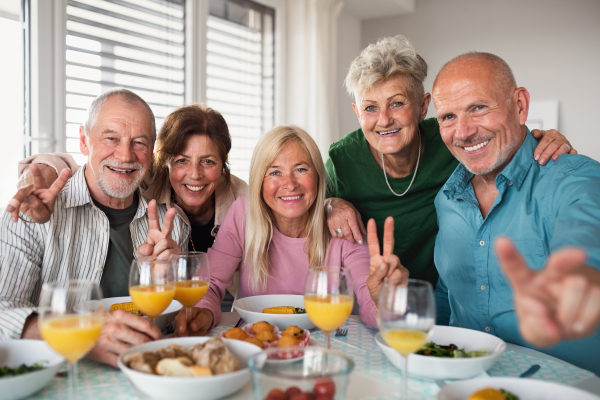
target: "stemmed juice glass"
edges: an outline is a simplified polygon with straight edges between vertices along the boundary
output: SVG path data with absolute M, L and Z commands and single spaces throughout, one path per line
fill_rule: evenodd
M 327 335 L 327 348 L 330 349 L 330 334 L 345 322 L 352 311 L 354 300 L 353 283 L 350 271 L 343 270 L 339 267 L 325 266 L 309 267 L 305 286 L 304 303 L 306 311 L 311 321 Z
M 418 280 L 411 279 L 398 283 L 384 282 L 378 305 L 378 324 L 383 338 L 387 344 L 402 355 L 404 362 L 404 367 L 401 373 L 403 384 L 401 399 L 408 399 L 408 356 L 416 351 L 428 342 L 432 329 L 435 324 L 435 303 L 432 286 L 429 282 Z
M 41 292 L 38 312 L 39 318 L 39 328 L 43 339 L 58 353 L 65 357 L 68 362 L 69 398 L 74 400 L 77 395 L 77 362 L 93 348 L 99 337 L 104 323 L 102 296 L 100 288 L 91 281 L 84 281 L 71 280 L 43 284 Z
M 133 260 L 129 280 L 129 293 L 137 309 L 148 316 L 152 320 L 162 313 L 171 303 L 174 297 L 176 288 L 176 279 L 174 271 L 167 260 L 160 260 L 154 257 L 146 257 Z
M 169 262 L 175 272 L 177 281 L 176 284 L 175 300 L 179 301 L 186 309 L 186 318 L 188 322 L 191 320 L 192 312 L 192 307 L 198 303 L 204 296 L 209 288 L 210 280 L 210 271 L 208 257 L 205 252 L 181 252 L 170 255 Z

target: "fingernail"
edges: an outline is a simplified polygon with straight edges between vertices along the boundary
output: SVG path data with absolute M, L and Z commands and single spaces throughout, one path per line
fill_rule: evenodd
M 14 223 L 16 223 L 18 219 L 19 218 L 11 217 L 11 221 Z
M 540 155 L 535 155 L 534 160 L 535 158 L 535 162 L 536 161 L 539 159 Z
M 546 163 L 546 159 L 543 157 L 542 157 L 539 162 L 539 163 L 543 165 L 544 164 Z
M 381 263 L 380 266 L 380 270 L 383 271 L 385 270 L 386 266 L 386 264 L 385 263 Z
M 357 242 L 362 245 L 364 243 L 362 242 L 364 241 L 360 240 Z
M 585 328 L 584 324 L 580 321 L 578 321 L 573 324 L 573 331 L 580 334 L 580 333 L 584 332 Z

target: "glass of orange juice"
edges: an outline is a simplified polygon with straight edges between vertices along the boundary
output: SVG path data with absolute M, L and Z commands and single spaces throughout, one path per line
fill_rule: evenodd
M 305 309 L 311 321 L 327 335 L 327 348 L 330 349 L 330 333 L 343 324 L 351 313 L 354 303 L 354 295 L 352 278 L 349 270 L 342 270 L 341 267 L 323 266 L 309 267 L 305 288 L 304 301 Z
M 150 319 L 154 319 L 164 311 L 171 303 L 174 297 L 176 288 L 176 279 L 174 271 L 167 260 L 160 260 L 155 257 L 145 257 L 133 260 L 129 280 L 129 292 L 133 302 L 138 310 L 147 315 Z
M 386 280 L 381 291 L 378 306 L 378 323 L 382 337 L 388 345 L 400 353 L 404 361 L 404 367 L 401 373 L 403 384 L 401 399 L 408 399 L 408 356 L 418 350 L 427 343 L 435 323 L 436 316 L 434 295 L 432 285 L 426 281 L 410 279 L 397 283 L 391 283 Z
M 171 254 L 169 261 L 175 272 L 177 280 L 176 285 L 175 300 L 179 301 L 186 309 L 186 320 L 190 322 L 192 314 L 192 307 L 196 305 L 204 296 L 208 290 L 210 282 L 210 271 L 208 257 L 205 252 L 180 252 Z
M 104 321 L 103 307 L 101 290 L 95 283 L 88 281 L 69 280 L 43 284 L 41 292 L 38 313 L 38 320 L 40 332 L 44 340 L 57 352 L 68 360 L 69 398 L 75 400 L 77 391 L 77 362 L 93 348 L 100 335 Z

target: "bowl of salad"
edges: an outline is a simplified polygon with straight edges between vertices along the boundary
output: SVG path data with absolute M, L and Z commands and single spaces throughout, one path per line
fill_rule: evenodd
M 429 379 L 467 379 L 477 376 L 491 368 L 506 349 L 506 343 L 497 337 L 483 332 L 461 328 L 437 325 L 434 329 L 429 342 L 415 354 L 410 355 L 408 361 L 408 372 L 410 376 Z M 379 333 L 375 337 L 376 342 L 391 363 L 398 368 L 403 369 L 402 358 L 399 353 L 387 345 Z
M 43 340 L 23 340 L 12 340 L 0 341 L 0 400 L 17 399 L 25 398 L 39 391 L 51 381 L 65 360 L 64 358 L 56 353 Z

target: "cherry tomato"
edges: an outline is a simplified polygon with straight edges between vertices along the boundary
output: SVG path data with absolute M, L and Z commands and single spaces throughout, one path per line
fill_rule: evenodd
M 288 397 L 284 391 L 278 388 L 274 388 L 268 393 L 267 397 L 271 397 L 276 398 L 282 400 L 286 400 L 289 398 Z
M 285 391 L 286 396 L 291 400 L 291 399 L 294 395 L 301 394 L 302 392 L 298 387 L 294 386 L 287 388 Z
M 309 393 L 305 392 L 301 392 L 301 393 L 293 395 L 293 396 L 288 399 L 290 400 L 312 400 L 312 396 Z
M 319 396 L 320 395 L 327 395 L 333 397 L 335 394 L 335 384 L 332 379 L 326 378 L 322 378 L 324 379 L 318 379 L 314 387 L 314 391 L 315 395 Z

